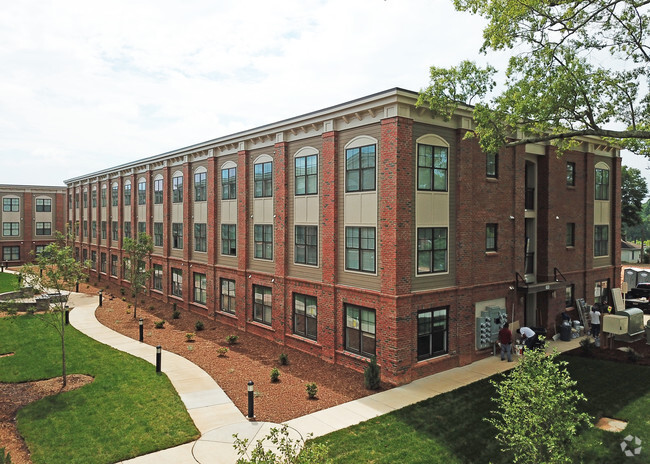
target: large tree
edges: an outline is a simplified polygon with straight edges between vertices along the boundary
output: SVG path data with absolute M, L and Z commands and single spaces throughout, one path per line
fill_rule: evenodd
M 640 214 L 643 206 L 643 202 L 648 193 L 648 189 L 646 181 L 641 174 L 640 170 L 633 168 L 622 166 L 621 198 L 622 200 L 622 222 L 626 229 L 632 227 L 641 223 L 642 219 Z
M 580 136 L 595 136 L 616 139 L 621 146 L 643 155 L 650 156 L 650 96 L 647 85 L 650 68 L 650 21 L 648 1 L 584 0 L 454 0 L 455 9 L 480 15 L 488 21 L 483 33 L 484 41 L 480 51 L 486 53 L 490 50 L 512 50 L 502 86 L 498 86 L 499 92 L 494 95 L 496 69 L 490 66 L 483 68 L 467 61 L 448 69 L 431 67 L 430 85 L 421 92 L 419 103 L 428 106 L 438 115 L 448 119 L 460 104 L 474 104 L 475 133 L 484 152 L 494 153 L 504 146 L 538 142 L 550 142 L 557 145 L 560 153 L 578 143 Z
M 146 261 L 150 256 L 153 251 L 153 244 L 151 236 L 141 231 L 135 240 L 129 237 L 124 239 L 123 248 L 128 257 L 126 273 L 127 277 L 130 282 L 134 308 L 133 317 L 137 318 L 137 297 L 147 286 L 151 273 L 151 269 L 146 269 Z
M 67 377 L 65 339 L 65 313 L 67 309 L 68 294 L 73 290 L 78 282 L 86 278 L 90 262 L 82 263 L 74 259 L 73 248 L 66 243 L 71 242 L 71 237 L 67 237 L 57 231 L 56 241 L 49 244 L 36 259 L 36 266 L 29 263 L 22 266 L 21 273 L 26 283 L 34 288 L 37 294 L 50 294 L 50 300 L 49 309 L 46 316 L 48 323 L 59 332 L 61 343 L 63 387 L 67 386 Z

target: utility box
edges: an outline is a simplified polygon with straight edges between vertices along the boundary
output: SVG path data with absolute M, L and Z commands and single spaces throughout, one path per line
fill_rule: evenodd
M 602 322 L 602 332 L 609 333 L 619 335 L 627 334 L 628 330 L 628 324 L 629 318 L 625 316 L 617 315 L 604 315 Z
M 489 306 L 480 312 L 480 316 L 476 318 L 476 345 L 478 350 L 489 348 L 498 340 L 498 333 L 499 331 L 507 321 L 507 314 L 505 309 L 495 306 Z

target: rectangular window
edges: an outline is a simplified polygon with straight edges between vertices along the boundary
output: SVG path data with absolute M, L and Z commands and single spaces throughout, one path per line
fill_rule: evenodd
M 106 240 L 107 238 L 107 222 L 105 221 L 101 221 L 100 228 L 101 226 L 101 238 L 102 240 Z
M 158 264 L 154 264 L 153 267 L 153 289 L 155 290 L 162 291 L 163 289 L 163 270 L 162 265 Z
M 111 189 L 111 198 L 112 206 L 118 206 L 118 187 L 117 185 L 113 185 Z
M 52 200 L 48 198 L 49 199 L 45 199 L 39 198 L 40 199 L 36 199 L 36 212 L 51 212 L 51 204 Z
M 194 302 L 205 305 L 207 301 L 207 279 L 205 274 L 198 273 L 194 273 Z
M 94 189 L 91 193 L 91 206 L 94 208 L 98 207 L 97 206 L 97 191 L 95 190 Z
M 374 273 L 376 270 L 375 262 L 376 244 L 375 236 L 376 232 L 374 227 L 345 227 L 346 235 L 345 268 L 351 270 Z
M 106 273 L 107 260 L 107 256 L 106 253 L 102 253 L 104 252 L 100 253 L 100 272 L 105 273 Z
M 486 252 L 496 252 L 498 247 L 497 239 L 498 237 L 498 224 L 492 223 L 488 223 L 490 224 L 486 224 Z
M 19 236 L 19 222 L 3 222 L 3 236 Z
M 146 232 L 146 222 L 139 222 L 137 223 L 138 235 Z
M 317 155 L 311 155 L 309 156 L 299 157 L 295 159 L 295 195 L 303 195 L 318 194 L 318 159 Z
M 82 195 L 83 201 L 83 207 L 84 209 L 87 208 L 88 204 L 88 192 L 86 191 L 84 191 Z
M 304 295 L 295 293 L 294 296 L 294 334 L 302 336 L 313 340 L 317 340 L 317 298 L 312 296 Z
M 124 237 L 127 238 L 131 238 L 131 223 L 130 221 L 126 221 L 123 225 L 123 229 Z
M 575 245 L 575 223 L 567 223 L 566 226 L 566 246 L 569 247 L 574 247 Z
M 177 176 L 172 179 L 172 203 L 183 203 L 183 177 Z
M 172 295 L 182 298 L 182 270 L 173 268 L 171 270 L 172 275 L 172 279 L 171 286 Z
M 194 250 L 200 252 L 207 252 L 207 224 L 194 224 Z
M 596 281 L 595 284 L 594 303 L 608 304 L 609 300 L 609 278 L 604 280 Z
M 101 205 L 102 207 L 106 207 L 107 205 L 107 190 L 106 186 L 102 186 L 101 189 Z
M 236 197 L 236 168 L 228 168 L 226 169 L 222 169 L 222 200 L 235 199 Z
M 253 320 L 267 325 L 271 325 L 272 305 L 272 288 L 253 284 L 254 300 Z
M 448 187 L 448 148 L 421 144 L 418 144 L 418 190 L 433 191 L 447 191 Z
M 20 247 L 18 246 L 7 246 L 3 247 L 3 260 L 6 261 L 19 261 L 20 259 Z
M 183 249 L 183 223 L 172 223 L 172 248 L 177 249 Z
M 221 310 L 228 313 L 235 314 L 236 305 L 235 294 L 235 281 L 228 279 L 221 279 Z
M 155 222 L 154 225 L 154 231 L 153 229 L 154 235 L 153 237 L 154 241 L 154 246 L 158 246 L 162 247 L 163 245 L 163 223 L 157 222 Z
M 596 168 L 595 171 L 595 200 L 609 200 L 609 170 Z
M 575 163 L 571 162 L 567 162 L 566 165 L 566 185 L 569 186 L 575 186 L 575 173 L 576 167 Z
M 75 196 L 75 208 L 77 209 L 79 208 L 80 198 L 80 193 L 76 193 Z
M 498 153 L 487 153 L 486 156 L 486 177 L 491 178 L 498 178 Z
M 139 182 L 138 185 L 138 205 L 145 205 L 146 203 L 146 182 Z
M 88 251 L 87 249 L 83 249 L 82 252 L 83 259 L 83 263 L 86 263 L 84 262 L 88 261 Z
M 111 255 L 111 267 L 110 272 L 111 276 L 117 276 L 118 266 L 118 256 L 116 255 Z
M 91 267 L 92 269 L 96 269 L 96 262 L 97 256 L 96 251 L 91 251 Z
M 18 212 L 19 210 L 19 199 L 17 198 L 3 198 L 3 212 Z
M 376 351 L 376 329 L 375 310 L 347 304 L 345 306 L 346 329 L 345 332 L 345 350 L 369 357 L 375 355 Z
M 254 258 L 273 260 L 273 225 L 254 225 Z
M 376 145 L 366 146 L 348 149 L 346 151 L 346 192 L 369 191 L 374 191 L 376 188 Z
M 254 164 L 254 198 L 268 197 L 272 197 L 272 162 L 267 162 L 263 163 Z
M 606 256 L 609 254 L 608 249 L 608 225 L 595 225 L 594 242 L 594 256 L 597 257 L 602 256 Z
M 38 257 L 45 251 L 46 245 L 36 245 L 35 250 L 35 256 Z
M 221 229 L 222 250 L 222 254 L 225 255 L 236 256 L 236 224 L 222 224 Z
M 448 308 L 438 308 L 426 310 L 418 311 L 417 355 L 418 360 L 427 359 L 447 353 L 448 349 Z
M 448 242 L 448 232 L 447 228 L 418 228 L 418 240 L 417 259 L 418 264 L 417 273 L 422 274 L 441 272 L 447 272 Z
M 569 308 L 573 306 L 574 302 L 574 284 L 570 284 L 565 287 L 565 307 Z
M 126 206 L 130 206 L 131 204 L 131 184 L 129 183 L 124 185 L 123 192 L 123 197 L 124 205 Z
M 119 236 L 118 223 L 117 221 L 112 221 L 111 226 L 111 236 L 113 241 L 118 241 Z
M 163 179 L 159 179 L 154 181 L 154 204 L 162 204 L 163 202 Z
M 311 265 L 317 266 L 318 262 L 318 226 L 295 226 L 295 263 Z
M 83 220 L 83 236 L 86 237 L 88 236 L 88 222 L 87 220 Z
M 96 238 L 97 236 L 97 222 L 93 220 L 92 222 L 91 220 L 91 236 L 92 238 Z
M 196 173 L 194 177 L 195 201 L 207 201 L 207 173 L 202 172 L 200 173 Z

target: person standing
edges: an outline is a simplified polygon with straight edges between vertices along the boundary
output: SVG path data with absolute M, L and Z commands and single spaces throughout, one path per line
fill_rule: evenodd
M 512 362 L 512 334 L 509 328 L 509 324 L 506 322 L 500 330 L 498 334 L 498 338 L 500 343 L 501 349 L 501 361 L 505 361 L 504 355 L 507 355 L 508 362 Z
M 593 305 L 591 309 L 590 315 L 591 325 L 591 331 L 594 339 L 598 339 L 600 334 L 600 319 L 601 313 L 596 305 Z

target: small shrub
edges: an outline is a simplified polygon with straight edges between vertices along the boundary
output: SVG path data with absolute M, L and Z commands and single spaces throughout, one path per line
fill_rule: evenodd
M 120 293 L 123 297 L 124 296 L 126 292 L 125 290 L 126 289 L 122 287 L 121 289 L 120 287 Z M 124 301 L 125 301 L 124 297 L 123 300 Z
M 226 338 L 227 343 L 231 345 L 233 345 L 237 343 L 239 338 L 238 335 L 228 335 Z
M 126 297 L 122 297 L 121 300 L 124 302 L 126 302 Z
M 275 367 L 271 369 L 270 376 L 271 382 L 277 382 L 279 381 L 280 371 Z
M 154 323 L 155 327 L 155 328 L 160 329 L 164 328 L 165 322 L 164 320 L 159 320 Z
M 149 305 L 148 308 L 148 310 L 153 311 L 155 309 L 154 305 Z
M 197 320 L 195 324 L 195 327 L 196 331 L 200 331 L 204 330 L 204 324 L 201 320 Z
M 287 365 L 288 363 L 288 355 L 285 353 L 281 353 L 278 358 L 280 365 Z
M 195 333 L 186 333 L 186 337 L 187 341 L 194 341 Z
M 318 390 L 316 383 L 309 383 L 307 384 L 306 385 L 306 389 L 308 396 L 310 399 L 314 399 L 316 397 Z
M 29 315 L 34 315 L 36 311 L 36 308 L 32 306 L 31 306 L 27 308 L 26 313 Z
M 182 313 L 178 310 L 174 310 L 172 314 L 172 318 L 175 319 L 179 319 L 181 314 Z
M 188 351 L 192 351 L 193 349 L 193 345 L 187 345 L 187 349 Z
M 127 308 L 131 309 L 130 308 L 132 307 L 132 305 L 130 302 L 127 306 Z
M 380 369 L 376 361 L 376 356 L 372 356 L 370 361 L 364 370 L 364 382 L 366 389 L 375 390 L 380 387 Z
M 225 356 L 229 350 L 227 347 L 221 347 L 217 349 L 218 356 L 221 357 L 225 357 Z
M 579 343 L 581 347 L 582 352 L 585 354 L 590 356 L 593 355 L 593 352 L 595 345 L 594 341 L 589 337 L 584 337 Z

